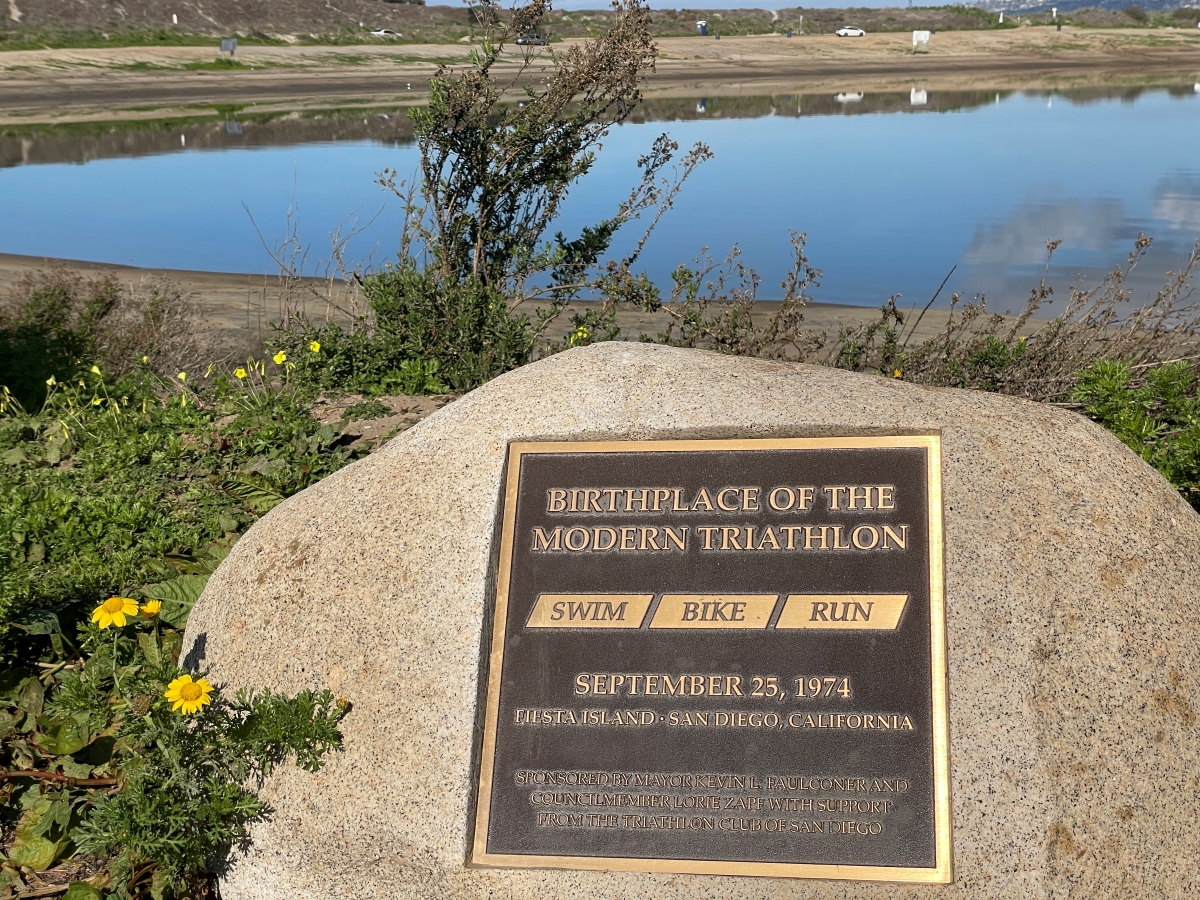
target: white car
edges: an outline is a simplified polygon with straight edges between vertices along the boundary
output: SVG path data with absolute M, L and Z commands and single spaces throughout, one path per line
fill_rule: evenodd
M 866 35 L 866 32 L 862 29 L 855 26 L 845 26 L 836 30 L 835 34 L 840 37 L 861 37 Z
M 375 29 L 370 32 L 371 36 L 388 38 L 401 36 L 400 34 L 389 29 Z

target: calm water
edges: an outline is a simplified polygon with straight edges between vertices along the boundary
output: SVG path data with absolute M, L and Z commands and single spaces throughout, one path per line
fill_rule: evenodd
M 685 147 L 705 141 L 717 157 L 697 172 L 642 257 L 649 275 L 665 285 L 673 268 L 706 247 L 719 258 L 736 242 L 763 277 L 762 297 L 775 296 L 788 259 L 788 229 L 807 232 L 811 262 L 825 271 L 818 300 L 872 305 L 900 292 L 907 303 L 924 302 L 954 265 L 950 289 L 1016 303 L 1040 277 L 1047 239 L 1064 239 L 1052 272 L 1060 288 L 1080 273 L 1093 280 L 1124 257 L 1139 231 L 1156 237 L 1137 286 L 1148 291 L 1184 258 L 1200 232 L 1200 86 L 1070 96 L 1057 93 L 715 97 L 652 103 L 641 120 L 613 130 L 593 172 L 574 190 L 560 225 L 568 235 L 610 213 L 636 180 L 635 160 L 663 130 Z M 274 269 L 247 209 L 269 245 L 283 240 L 289 207 L 311 249 L 307 269 L 317 271 L 328 253 L 327 232 L 358 222 L 365 230 L 349 244 L 349 255 L 379 263 L 394 254 L 401 210 L 372 181 L 378 169 L 414 172 L 416 155 L 404 115 L 371 113 L 128 130 L 0 132 L 0 252 L 215 271 L 268 272 Z

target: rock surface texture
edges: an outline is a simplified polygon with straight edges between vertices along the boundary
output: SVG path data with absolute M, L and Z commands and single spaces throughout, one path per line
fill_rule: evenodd
M 1108 434 L 1076 414 L 993 395 L 918 387 L 870 376 L 651 346 L 612 343 L 566 352 L 501 377 L 431 416 L 376 453 L 285 502 L 252 528 L 214 576 L 192 614 L 185 647 L 221 683 L 288 690 L 329 688 L 355 705 L 343 724 L 346 745 L 317 776 L 289 768 L 274 775 L 263 792 L 276 814 L 254 832 L 254 850 L 236 860 L 223 885 L 227 900 L 458 898 L 687 898 L 1200 898 L 1200 728 L 1200 519 L 1166 482 Z M 494 541 L 506 448 L 509 441 L 753 437 L 928 433 L 943 434 L 946 580 L 955 882 L 941 887 L 657 874 L 475 869 L 466 866 L 474 801 L 485 621 L 493 601 Z

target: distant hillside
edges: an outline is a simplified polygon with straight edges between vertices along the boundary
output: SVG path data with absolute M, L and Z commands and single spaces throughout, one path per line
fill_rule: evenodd
M 1060 13 L 1089 11 L 1122 14 L 1129 10 L 1123 21 L 1115 18 L 1111 24 L 1150 24 L 1150 16 L 1142 16 L 1137 13 L 1176 13 L 1183 24 L 1187 24 L 1187 20 L 1200 16 L 1200 3 L 1181 4 L 1176 0 L 1054 0 L 1048 3 L 1041 0 L 972 0 L 971 5 L 992 12 L 1017 12 L 1051 10 L 1056 7 Z
M 387 27 L 401 37 L 382 39 L 395 42 L 453 42 L 467 40 L 480 31 L 471 10 L 464 5 L 438 6 L 379 0 L 230 0 L 116 0 L 7 0 L 10 16 L 0 19 L 0 49 L 45 46 L 103 46 L 110 43 L 155 44 L 205 43 L 212 37 L 234 35 L 253 41 L 348 43 L 372 41 L 368 31 Z M 997 16 L 981 9 L 960 6 L 877 9 L 806 9 L 654 10 L 652 31 L 659 36 L 695 35 L 697 19 L 707 20 L 710 34 L 739 35 L 793 32 L 828 33 L 850 22 L 871 31 L 901 31 L 917 28 L 957 30 L 997 27 Z M 543 21 L 542 31 L 552 39 L 602 34 L 613 15 L 604 0 L 596 0 L 597 10 L 553 10 Z
M 471 9 L 464 5 L 424 5 L 422 0 L 387 2 L 380 0 L 240 0 L 7 0 L 8 16 L 0 19 L 0 50 L 62 46 L 207 44 L 218 36 L 237 36 L 246 42 L 347 44 L 380 41 L 392 43 L 445 43 L 467 41 L 481 32 Z M 873 32 L 919 29 L 972 30 L 1012 26 L 998 21 L 1000 11 L 1022 14 L 1034 23 L 1049 22 L 1049 9 L 1054 4 L 1076 24 L 1097 27 L 1194 26 L 1200 18 L 1200 8 L 1176 8 L 1170 0 L 1141 0 L 1142 6 L 1130 6 L 1130 0 L 973 0 L 973 5 L 895 8 L 829 8 L 661 10 L 652 11 L 652 32 L 661 37 L 696 35 L 696 21 L 706 19 L 710 36 L 785 33 L 827 34 L 848 23 Z M 540 30 L 551 40 L 602 34 L 613 16 L 611 9 L 553 11 L 544 18 Z M 369 31 L 384 28 L 399 35 L 373 39 Z

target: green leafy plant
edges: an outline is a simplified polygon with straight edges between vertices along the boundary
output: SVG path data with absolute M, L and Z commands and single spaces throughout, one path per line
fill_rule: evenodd
M 306 401 L 278 384 L 214 373 L 203 398 L 187 385 L 205 378 L 165 381 L 142 369 L 114 380 L 95 367 L 64 383 L 51 376 L 48 397 L 40 410 L 29 413 L 10 396 L 0 419 L 0 559 L 0 654 L 14 654 L 23 634 L 14 626 L 28 609 L 50 609 L 70 620 L 125 585 L 170 584 L 180 576 L 205 574 L 198 566 L 214 566 L 245 527 L 283 499 L 366 453 L 367 447 L 349 448 L 335 425 L 316 422 Z
M 247 840 L 247 827 L 266 812 L 253 790 L 272 769 L 289 758 L 308 772 L 319 769 L 325 754 L 341 745 L 337 724 L 348 708 L 326 692 L 302 692 L 292 698 L 267 691 L 240 691 L 230 698 L 177 665 L 187 607 L 204 578 L 188 576 L 142 590 L 143 595 L 165 594 L 173 599 L 139 601 L 117 597 L 104 601 L 71 641 L 48 610 L 26 619 L 32 631 L 59 638 L 37 672 L 8 669 L 0 686 L 0 784 L 15 831 L 6 853 L 9 864 L 41 871 L 70 853 L 90 854 L 107 862 L 100 882 L 115 897 L 188 896 L 204 879 L 205 862 L 216 853 Z
M 203 374 L 158 377 L 146 358 L 119 377 L 87 359 L 105 353 L 106 313 L 86 314 L 98 292 L 55 276 L 36 278 L 15 311 L 15 336 L 29 345 L 66 348 L 43 357 L 32 412 L 8 386 L 0 386 L 0 790 L 4 856 L 0 863 L 0 893 L 29 889 L 25 873 L 52 869 L 89 876 L 70 886 L 66 897 L 185 898 L 207 890 L 206 862 L 246 839 L 248 826 L 266 811 L 255 795 L 256 784 L 286 758 L 311 771 L 340 740 L 336 724 L 348 707 L 325 693 L 302 692 L 293 698 L 266 691 L 225 695 L 179 665 L 182 630 L 209 577 L 246 526 L 282 500 L 367 451 L 347 447 L 336 426 L 315 421 L 309 404 L 291 388 L 286 354 L 231 369 L 214 364 Z M 172 702 L 172 692 L 185 682 L 207 688 L 194 708 Z
M 1200 510 L 1200 398 L 1196 376 L 1187 361 L 1168 362 L 1160 365 L 1135 368 L 1127 362 L 1102 358 L 1079 373 L 1079 381 L 1071 393 L 1071 399 L 1081 405 L 1086 414 L 1111 432 L 1167 478 L 1194 507 Z

